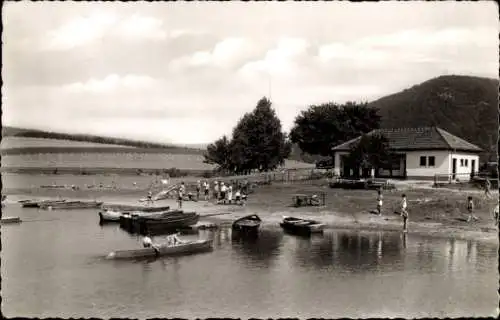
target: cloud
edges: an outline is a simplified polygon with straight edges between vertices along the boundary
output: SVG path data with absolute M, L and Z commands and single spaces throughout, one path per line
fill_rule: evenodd
M 86 17 L 80 17 L 70 20 L 64 25 L 54 30 L 48 32 L 48 40 L 41 43 L 44 43 L 44 49 L 51 50 L 65 50 L 84 45 L 89 43 L 103 36 L 107 30 L 115 24 L 117 20 L 116 16 L 108 13 L 100 12 L 95 12 Z
M 279 40 L 275 48 L 268 50 L 263 59 L 249 62 L 244 65 L 239 71 L 240 75 L 251 78 L 260 77 L 267 75 L 280 76 L 291 76 L 295 74 L 298 67 L 297 63 L 300 58 L 304 58 L 310 45 L 305 39 L 285 37 Z
M 128 90 L 139 90 L 142 88 L 151 87 L 158 84 L 158 80 L 148 76 L 140 75 L 128 75 L 121 77 L 115 74 L 112 74 L 102 79 L 91 79 L 85 82 L 78 82 L 63 86 L 61 89 L 70 92 L 78 93 L 83 92 L 108 92 L 119 89 L 124 88 Z
M 232 37 L 223 40 L 216 43 L 212 50 L 197 51 L 190 55 L 181 57 L 175 60 L 170 63 L 171 69 L 177 71 L 192 67 L 201 67 L 205 66 L 210 67 L 231 67 L 240 62 L 246 59 L 255 51 L 251 41 L 242 37 Z
M 138 39 L 163 40 L 169 36 L 164 29 L 163 21 L 155 18 L 136 14 L 125 17 L 119 17 L 115 14 L 103 11 L 89 13 L 86 17 L 77 17 L 70 20 L 60 27 L 48 32 L 45 39 L 41 43 L 42 50 L 67 50 L 87 45 L 107 37 L 116 37 L 129 40 Z M 175 33 L 176 37 L 182 35 Z

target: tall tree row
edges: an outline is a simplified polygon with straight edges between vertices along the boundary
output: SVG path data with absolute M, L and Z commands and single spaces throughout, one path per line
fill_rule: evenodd
M 227 139 L 225 136 L 208 146 L 205 156 L 205 162 L 218 165 L 219 169 L 232 173 L 245 173 L 255 169 L 262 171 L 272 170 L 283 164 L 290 153 L 291 147 L 286 135 L 282 130 L 281 123 L 272 106 L 271 101 L 266 98 L 261 98 L 253 111 L 244 115 L 233 130 L 231 140 Z

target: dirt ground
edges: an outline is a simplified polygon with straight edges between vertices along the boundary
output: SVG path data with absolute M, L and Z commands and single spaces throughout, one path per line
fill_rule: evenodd
M 428 235 L 492 241 L 498 241 L 498 230 L 494 224 L 492 213 L 493 208 L 498 204 L 498 191 L 493 192 L 492 198 L 486 199 L 480 190 L 454 190 L 442 188 L 437 189 L 418 185 L 406 185 L 396 190 L 383 192 L 384 198 L 382 216 L 375 215 L 377 192 L 372 190 L 357 190 L 335 189 L 327 187 L 325 183 L 314 182 L 295 184 L 276 184 L 257 187 L 244 207 L 229 205 L 217 205 L 210 203 L 198 202 L 203 207 L 199 209 L 200 213 L 211 214 L 224 211 L 233 214 L 210 217 L 214 220 L 228 222 L 244 215 L 256 213 L 262 218 L 264 223 L 277 225 L 284 215 L 290 215 L 311 218 L 321 221 L 330 227 L 339 228 L 379 229 L 388 230 L 402 230 L 402 218 L 396 213 L 402 194 L 406 194 L 408 202 L 408 209 L 410 221 L 409 228 L 409 233 L 420 233 Z M 315 207 L 302 207 L 296 208 L 292 206 L 292 198 L 295 193 L 302 193 L 319 194 L 325 192 L 326 201 L 325 206 Z M 477 219 L 467 223 L 468 213 L 466 207 L 466 200 L 469 195 L 473 197 L 475 206 L 474 215 Z

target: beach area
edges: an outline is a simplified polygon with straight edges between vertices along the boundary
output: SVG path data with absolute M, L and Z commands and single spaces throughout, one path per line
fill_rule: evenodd
M 408 201 L 409 223 L 408 233 L 427 236 L 484 241 L 498 243 L 498 230 L 494 223 L 492 212 L 498 201 L 498 191 L 494 190 L 490 198 L 486 198 L 483 191 L 477 188 L 467 187 L 457 188 L 453 185 L 433 189 L 432 182 L 404 181 L 395 181 L 396 189 L 383 191 L 384 200 L 381 217 L 376 212 L 377 191 L 330 188 L 327 179 L 298 181 L 288 183 L 274 182 L 268 185 L 255 185 L 244 206 L 216 204 L 210 191 L 211 200 L 205 201 L 200 195 L 200 201 L 183 201 L 183 210 L 195 211 L 202 216 L 202 221 L 225 225 L 245 215 L 256 214 L 260 216 L 263 222 L 263 226 L 278 227 L 284 216 L 293 216 L 316 220 L 325 224 L 327 228 L 393 231 L 402 232 L 402 217 L 397 213 L 402 194 L 406 194 Z M 98 200 L 107 203 L 138 204 L 140 199 L 146 197 L 151 177 L 144 177 L 140 181 L 135 176 L 91 176 L 95 188 L 87 189 L 77 184 L 77 190 L 39 188 L 33 185 L 29 188 L 5 189 L 11 202 L 29 198 L 53 199 L 57 198 Z M 325 197 L 325 205 L 294 207 L 292 199 L 295 194 L 316 194 Z M 53 177 L 57 177 L 57 183 L 73 181 L 79 176 L 64 175 L 66 176 L 37 176 L 37 181 L 47 181 L 46 185 L 55 184 Z M 185 181 L 190 192 L 195 192 L 196 177 L 186 177 L 179 179 L 170 179 L 170 185 Z M 473 214 L 478 219 L 467 222 L 468 213 L 466 205 L 467 196 L 472 196 L 475 208 Z M 172 208 L 177 208 L 178 204 L 174 198 L 155 201 L 155 205 L 168 205 Z M 19 182 L 14 175 L 9 180 Z M 212 185 L 217 178 L 207 180 Z M 110 181 L 114 183 L 114 188 L 109 187 Z M 226 182 L 234 178 L 224 178 Z M 104 187 L 98 188 L 101 183 Z

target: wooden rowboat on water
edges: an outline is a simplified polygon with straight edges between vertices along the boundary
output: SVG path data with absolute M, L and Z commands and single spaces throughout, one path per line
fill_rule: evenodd
M 284 216 L 284 218 L 280 225 L 284 230 L 291 233 L 302 234 L 322 233 L 324 229 L 325 225 L 317 221 L 313 220 Z
M 126 213 L 127 212 L 139 211 L 140 212 L 155 212 L 166 211 L 170 209 L 170 206 L 153 206 L 135 205 L 131 205 L 111 204 L 107 204 L 102 206 L 104 210 L 108 210 L 119 211 Z
M 109 259 L 130 259 L 147 258 L 163 256 L 168 256 L 185 254 L 189 254 L 201 252 L 208 251 L 212 249 L 212 240 L 198 240 L 196 241 L 184 241 L 179 244 L 169 246 L 163 245 L 158 246 L 157 251 L 153 248 L 147 248 L 128 250 L 120 250 L 112 252 L 105 258 Z
M 0 220 L 2 224 L 11 223 L 20 223 L 22 220 L 18 217 L 2 217 L 1 220 Z
M 120 218 L 125 215 L 142 217 L 147 218 L 159 218 L 168 216 L 169 212 L 169 208 L 167 205 L 167 209 L 163 211 L 150 211 L 152 212 L 138 211 L 126 212 L 122 211 L 105 209 L 99 213 L 100 222 L 120 222 Z
M 233 222 L 232 227 L 233 230 L 238 232 L 249 233 L 257 233 L 259 228 L 262 221 L 258 215 L 254 214 L 253 215 L 249 215 L 238 219 Z
M 54 209 L 83 209 L 100 208 L 102 204 L 102 202 L 92 201 L 62 201 L 64 202 L 50 203 L 42 203 L 39 205 L 41 209 L 49 210 Z

